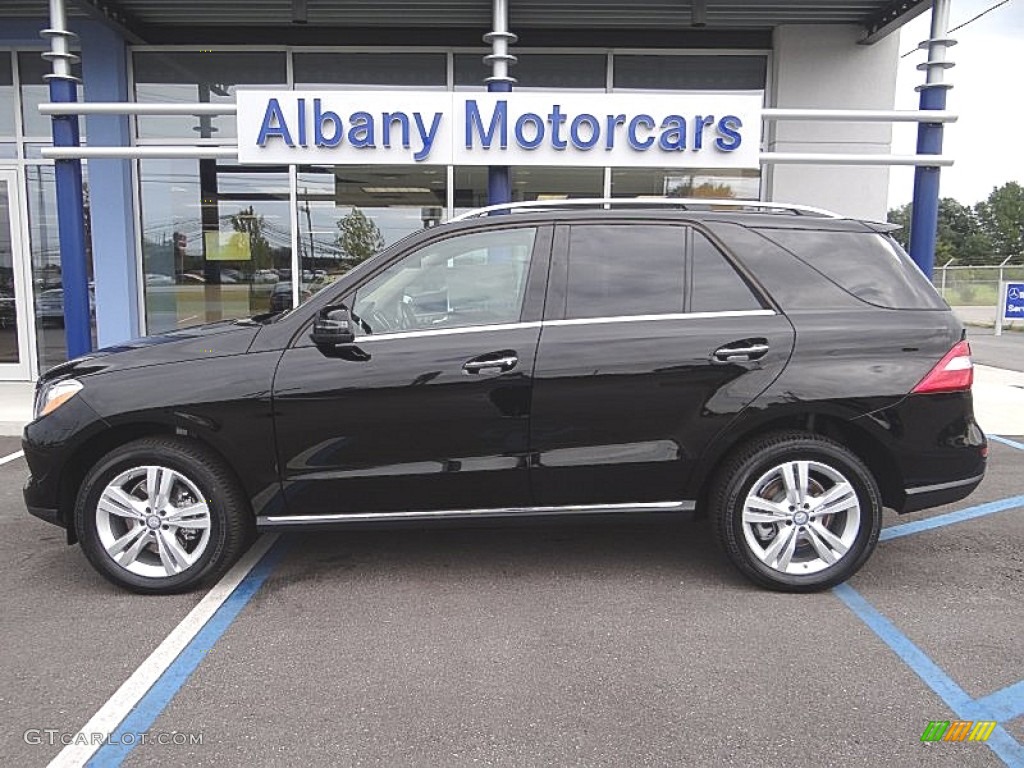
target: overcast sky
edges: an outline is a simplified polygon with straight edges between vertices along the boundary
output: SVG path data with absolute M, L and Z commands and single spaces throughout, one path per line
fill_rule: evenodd
M 955 85 L 948 95 L 948 108 L 959 115 L 959 120 L 945 128 L 944 153 L 955 157 L 955 165 L 942 169 L 941 196 L 954 198 L 965 204 L 973 204 L 987 197 L 993 188 L 1009 181 L 1024 182 L 1024 153 L 1018 139 L 1024 127 L 1024 101 L 1022 97 L 1021 56 L 1024 51 L 1024 0 L 1012 1 L 951 35 L 959 41 L 949 52 L 948 58 L 957 65 L 946 72 L 947 81 Z M 924 74 L 915 68 L 926 58 L 922 50 L 900 60 L 897 84 L 896 109 L 917 109 L 919 94 L 913 89 L 924 81 Z M 910 202 L 913 190 L 913 168 L 892 168 L 890 175 L 890 207 Z M 901 29 L 900 55 L 915 49 L 917 43 L 929 37 L 930 12 L 926 12 Z M 995 4 L 999 0 L 952 0 L 950 27 L 956 26 Z M 894 130 L 893 153 L 913 154 L 916 137 L 916 125 L 897 125 Z

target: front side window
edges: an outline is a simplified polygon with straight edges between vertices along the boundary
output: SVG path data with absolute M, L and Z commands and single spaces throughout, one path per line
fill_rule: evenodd
M 528 270 L 536 232 L 536 228 L 515 228 L 457 236 L 428 245 L 399 260 L 359 288 L 353 303 L 353 313 L 364 335 L 519 322 L 525 292 Z
M 572 227 L 570 239 L 566 309 L 566 319 L 682 313 L 684 302 L 685 253 L 685 228 L 665 225 L 577 225 Z

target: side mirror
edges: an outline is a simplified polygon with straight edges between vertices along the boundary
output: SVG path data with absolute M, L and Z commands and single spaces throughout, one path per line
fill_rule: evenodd
M 327 351 L 333 351 L 338 345 L 351 344 L 355 339 L 355 332 L 356 328 L 349 309 L 341 304 L 324 308 L 318 314 L 313 324 L 310 338 L 317 347 Z

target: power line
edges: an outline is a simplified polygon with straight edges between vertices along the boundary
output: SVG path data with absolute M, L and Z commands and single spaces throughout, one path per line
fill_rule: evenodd
M 948 30 L 949 34 L 960 30 L 995 10 L 1007 4 L 1012 0 L 1003 0 L 991 6 L 964 22 Z M 916 53 L 919 49 L 915 48 L 901 55 L 901 59 Z

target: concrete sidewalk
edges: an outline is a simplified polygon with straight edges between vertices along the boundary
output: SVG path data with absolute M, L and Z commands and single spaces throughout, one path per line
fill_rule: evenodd
M 32 419 L 34 388 L 34 382 L 0 382 L 0 436 L 20 436 L 23 428 Z

